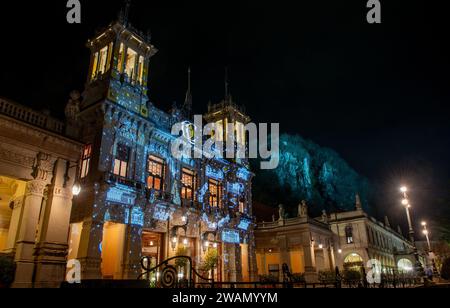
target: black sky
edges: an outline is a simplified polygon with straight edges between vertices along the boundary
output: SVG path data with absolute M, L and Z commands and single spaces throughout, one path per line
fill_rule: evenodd
M 169 108 L 173 101 L 182 102 L 186 88 L 186 69 L 192 65 L 195 111 L 203 113 L 209 100 L 216 102 L 223 97 L 224 66 L 229 67 L 232 93 L 237 103 L 245 105 L 250 116 L 257 122 L 279 122 L 283 132 L 296 133 L 339 152 L 358 172 L 367 177 L 379 188 L 380 206 L 400 218 L 403 213 L 398 205 L 398 186 L 404 182 L 412 187 L 417 216 L 428 218 L 444 196 L 450 191 L 450 129 L 449 118 L 450 84 L 449 11 L 442 1 L 382 1 L 383 25 L 369 25 L 366 21 L 366 0 L 324 1 L 201 1 L 133 0 L 130 20 L 136 28 L 152 30 L 153 43 L 160 51 L 152 60 L 150 75 L 150 95 L 153 102 L 163 109 Z M 82 1 L 82 25 L 66 24 L 66 0 L 47 1 L 2 3 L 0 23 L 2 33 L 0 95 L 38 109 L 49 109 L 55 114 L 61 114 L 71 89 L 82 90 L 88 68 L 89 52 L 85 46 L 87 39 L 115 19 L 123 1 L 99 0 Z

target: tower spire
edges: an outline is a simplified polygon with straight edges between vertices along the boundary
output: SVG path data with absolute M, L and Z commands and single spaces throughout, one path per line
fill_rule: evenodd
M 190 119 L 192 114 L 192 106 L 193 102 L 191 86 L 191 67 L 189 67 L 188 70 L 188 85 L 187 89 L 186 96 L 183 108 L 185 113 L 186 117 Z
M 225 67 L 225 101 L 230 101 L 229 82 L 228 69 L 228 67 Z
M 131 0 L 125 0 L 124 7 L 121 9 L 119 17 L 120 22 L 122 22 L 124 26 L 128 26 L 129 19 L 129 15 L 131 4 Z

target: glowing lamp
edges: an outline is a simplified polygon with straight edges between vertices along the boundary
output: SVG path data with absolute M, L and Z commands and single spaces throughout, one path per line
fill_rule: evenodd
M 321 244 L 319 244 L 319 249 L 323 249 L 323 245 Z
M 188 244 L 188 239 L 184 239 L 183 242 L 183 243 L 186 247 Z
M 410 204 L 409 205 L 409 200 L 408 199 L 404 199 L 403 198 L 402 203 L 404 206 L 409 206 Z
M 81 191 L 81 187 L 79 183 L 75 183 L 72 188 L 72 193 L 74 196 L 78 196 L 79 195 Z
M 409 189 L 405 186 L 404 186 L 400 188 L 400 190 L 402 193 L 406 193 L 408 190 Z
M 341 254 L 342 254 L 343 250 L 342 252 L 342 249 L 338 249 L 338 253 Z
M 423 227 L 427 226 L 427 223 L 425 221 L 421 223 L 423 225 L 421 226 L 425 226 Z
M 218 246 L 217 242 L 216 244 L 215 242 L 213 245 L 213 248 L 217 248 Z

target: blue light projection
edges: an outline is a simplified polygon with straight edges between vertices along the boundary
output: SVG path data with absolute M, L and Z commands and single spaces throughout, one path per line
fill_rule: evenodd
M 131 216 L 131 224 L 134 225 L 143 227 L 144 225 L 144 212 L 139 208 L 133 208 Z
M 224 174 L 222 170 L 214 168 L 210 166 L 207 166 L 206 169 L 206 176 L 213 179 L 221 181 L 224 179 Z
M 158 204 L 155 208 L 155 211 L 153 217 L 154 219 L 162 221 L 167 221 L 169 218 L 171 214 L 169 209 L 164 205 L 162 205 Z
M 227 189 L 228 187 L 228 192 L 229 192 L 235 195 L 240 195 L 244 190 L 244 185 L 241 183 L 228 183 Z
M 231 221 L 230 215 L 228 215 L 226 216 L 220 220 L 219 219 L 218 226 L 220 228 L 222 228 Z
M 238 226 L 239 229 L 246 231 L 248 230 L 251 224 L 251 221 L 249 219 L 243 218 L 242 220 L 241 218 L 240 224 Z
M 244 168 L 240 168 L 237 173 L 237 177 L 245 181 L 248 181 L 250 179 L 251 175 L 251 174 L 248 170 Z
M 120 187 L 120 185 L 116 186 L 118 187 L 113 187 L 108 190 L 106 200 L 110 202 L 122 204 L 127 205 L 135 205 L 136 195 L 131 193 L 129 188 Z
M 204 201 L 204 197 L 208 190 L 209 189 L 208 184 L 209 183 L 205 183 L 202 188 L 198 191 L 198 201 L 201 203 L 205 202 Z
M 222 241 L 226 243 L 235 244 L 240 244 L 240 233 L 234 230 L 227 230 L 229 229 L 222 231 Z

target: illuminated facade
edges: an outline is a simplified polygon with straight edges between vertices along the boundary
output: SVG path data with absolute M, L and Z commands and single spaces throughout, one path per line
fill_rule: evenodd
M 67 243 L 72 202 L 72 190 L 76 177 L 76 166 L 81 154 L 82 144 L 64 136 L 64 123 L 46 114 L 38 112 L 5 99 L 0 99 L 0 257 L 9 258 L 15 262 L 16 269 L 13 287 L 24 288 L 59 287 L 66 271 Z
M 216 248 L 220 256 L 214 278 L 221 281 L 249 281 L 255 279 L 256 272 L 251 189 L 253 175 L 249 170 L 247 160 L 201 159 L 174 159 L 171 153 L 171 145 L 175 138 L 171 133 L 173 124 L 184 122 L 189 126 L 192 114 L 192 97 L 189 84 L 186 100 L 182 108 L 175 107 L 168 113 L 157 108 L 149 101 L 147 83 L 150 58 L 158 52 L 148 37 L 129 27 L 126 21 L 121 20 L 112 24 L 99 35 L 87 43 L 92 53 L 87 83 L 82 99 L 74 92 L 67 107 L 68 133 L 85 144 L 79 174 L 82 192 L 75 200 L 71 220 L 69 259 L 81 261 L 82 279 L 136 279 L 141 273 L 140 259 L 146 255 L 154 265 L 181 253 L 192 257 L 199 271 L 209 250 Z M 237 141 L 245 145 L 244 124 L 251 121 L 227 94 L 223 102 L 209 107 L 209 113 L 204 117 L 207 122 L 222 123 L 235 123 Z M 223 133 L 218 128 L 217 137 Z
M 324 213 L 321 218 L 309 218 L 306 203 L 299 205 L 298 217 L 292 218 L 282 218 L 277 221 L 258 224 L 255 234 L 257 253 L 258 274 L 263 275 L 271 275 L 282 278 L 282 265 L 287 263 L 292 273 L 303 273 L 307 282 L 318 282 L 320 272 L 334 272 L 337 266 L 340 270 L 354 270 L 362 272 L 363 267 L 369 272 L 367 265 L 370 259 L 379 261 L 383 273 L 412 273 L 415 262 L 413 246 L 401 233 L 391 229 L 388 219 L 383 223 L 376 220 L 368 215 L 363 211 L 360 199 L 356 197 L 356 210 L 330 214 Z M 284 217 L 281 209 L 279 217 Z

